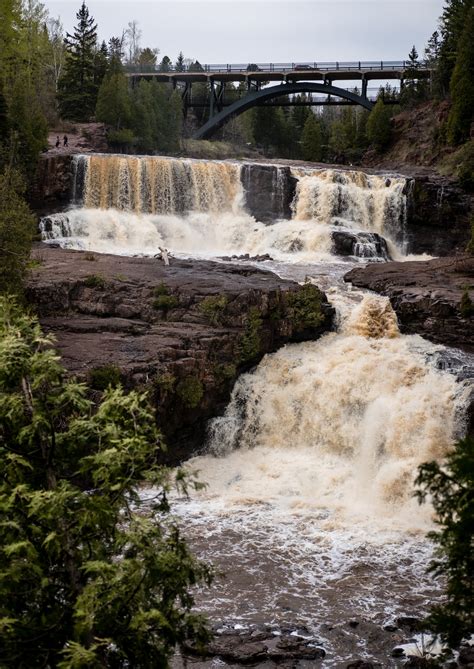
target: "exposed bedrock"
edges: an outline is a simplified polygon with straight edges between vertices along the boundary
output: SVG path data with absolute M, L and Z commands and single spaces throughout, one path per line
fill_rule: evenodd
M 245 192 L 245 203 L 247 211 L 258 220 L 265 223 L 281 219 L 290 219 L 292 215 L 291 205 L 295 196 L 297 180 L 292 174 L 289 166 L 253 164 L 243 164 L 241 174 L 241 179 Z
M 470 237 L 470 222 L 473 211 L 473 195 L 460 187 L 458 183 L 445 177 L 433 174 L 429 175 L 416 175 L 409 185 L 409 190 L 407 220 L 407 249 L 409 253 L 427 253 L 431 255 L 442 256 L 464 251 Z
M 332 327 L 333 309 L 318 288 L 309 284 L 303 286 L 280 279 L 272 273 L 244 265 L 231 265 L 200 261 L 173 260 L 167 268 L 159 260 L 94 254 L 40 246 L 33 252 L 40 263 L 28 281 L 27 296 L 36 309 L 45 330 L 55 335 L 59 352 L 68 371 L 97 385 L 119 373 L 122 381 L 127 387 L 143 387 L 148 389 L 169 446 L 167 461 L 174 463 L 191 454 L 204 442 L 206 420 L 223 411 L 228 402 L 233 384 L 238 375 L 258 363 L 264 354 L 276 350 L 287 342 L 316 339 Z

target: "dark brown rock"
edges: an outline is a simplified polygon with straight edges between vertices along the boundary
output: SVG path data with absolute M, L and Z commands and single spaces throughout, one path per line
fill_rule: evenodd
M 31 273 L 26 295 L 37 311 L 44 329 L 54 334 L 66 369 L 81 378 L 90 379 L 92 370 L 108 365 L 118 367 L 122 381 L 126 386 L 147 388 L 156 407 L 160 425 L 169 446 L 167 461 L 175 463 L 188 456 L 203 444 L 207 420 L 223 411 L 229 400 L 231 389 L 238 375 L 258 363 L 264 354 L 276 350 L 286 342 L 317 338 L 331 327 L 333 310 L 316 288 L 315 308 L 320 308 L 321 322 L 316 326 L 297 316 L 292 296 L 306 289 L 298 284 L 280 279 L 272 273 L 248 266 L 198 261 L 172 260 L 169 268 L 156 259 L 112 256 L 49 248 L 40 244 L 34 253 L 40 266 Z
M 270 222 L 280 219 L 290 219 L 292 214 L 291 206 L 296 190 L 297 179 L 292 176 L 290 167 L 281 165 L 257 164 L 247 163 L 242 166 L 241 179 L 245 192 L 245 202 L 248 212 L 258 220 L 262 222 Z

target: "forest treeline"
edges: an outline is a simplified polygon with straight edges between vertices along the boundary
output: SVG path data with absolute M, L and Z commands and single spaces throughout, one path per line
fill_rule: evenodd
M 183 116 L 181 88 L 144 79 L 132 88 L 126 76 L 126 69 L 197 71 L 203 68 L 197 59 L 186 58 L 181 51 L 174 61 L 153 45 L 143 46 L 137 21 L 130 21 L 119 36 L 111 36 L 108 41 L 99 41 L 97 24 L 84 1 L 77 12 L 75 27 L 71 34 L 65 32 L 59 19 L 51 17 L 39 0 L 0 0 L 0 139 L 3 161 L 18 166 L 28 177 L 34 169 L 39 152 L 47 147 L 47 127 L 56 127 L 60 121 L 84 122 L 95 120 L 106 123 L 110 148 L 118 151 L 171 153 L 179 151 L 182 140 L 207 120 L 208 108 L 191 109 Z M 382 152 L 391 140 L 390 117 L 401 107 L 385 104 L 395 97 L 404 110 L 427 100 L 451 100 L 449 118 L 440 133 L 439 141 L 456 145 L 469 140 L 474 108 L 474 18 L 473 0 L 447 0 L 439 24 L 420 57 L 414 46 L 408 56 L 408 75 L 401 91 L 388 86 L 380 92 L 379 101 L 371 114 L 361 107 L 262 106 L 251 109 L 227 124 L 217 137 L 244 146 L 253 146 L 268 155 L 304 160 L 351 163 L 359 161 L 369 147 Z M 225 98 L 229 103 L 246 93 L 245 85 L 226 84 Z M 193 98 L 204 102 L 209 99 L 210 91 L 206 83 L 194 83 L 192 89 Z M 430 80 L 418 79 L 418 69 L 424 63 L 429 64 L 433 74 Z M 292 102 L 309 103 L 304 94 L 293 98 Z

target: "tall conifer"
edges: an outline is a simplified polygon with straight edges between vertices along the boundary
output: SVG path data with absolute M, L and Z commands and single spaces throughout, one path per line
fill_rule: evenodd
M 72 35 L 68 33 L 66 39 L 67 56 L 64 74 L 59 84 L 60 92 L 59 97 L 61 113 L 64 118 L 79 121 L 88 121 L 95 109 L 99 84 L 95 76 L 95 58 L 97 50 L 97 26 L 84 1 L 76 15 L 78 22 Z

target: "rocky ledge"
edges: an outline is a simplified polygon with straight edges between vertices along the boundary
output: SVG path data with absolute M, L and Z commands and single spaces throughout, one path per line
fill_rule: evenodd
M 45 331 L 54 334 L 64 365 L 69 372 L 88 381 L 98 391 L 120 380 L 125 386 L 147 388 L 157 410 L 159 423 L 169 446 L 167 461 L 174 464 L 196 450 L 204 442 L 206 421 L 222 412 L 229 400 L 232 387 L 238 375 L 256 365 L 263 356 L 289 342 L 316 339 L 332 326 L 333 310 L 320 290 L 311 284 L 301 286 L 249 265 L 172 259 L 170 267 L 152 258 L 131 258 L 67 250 L 38 245 L 34 251 L 34 266 L 28 282 L 27 297 L 37 311 Z
M 463 294 L 470 294 L 470 299 L 474 300 L 474 256 L 461 256 L 440 258 L 426 261 L 394 262 L 379 264 L 372 264 L 352 270 L 343 278 L 358 287 L 369 289 L 387 296 L 397 314 L 402 332 L 410 334 L 417 333 L 434 342 L 474 352 L 474 309 L 467 304 L 462 305 Z

